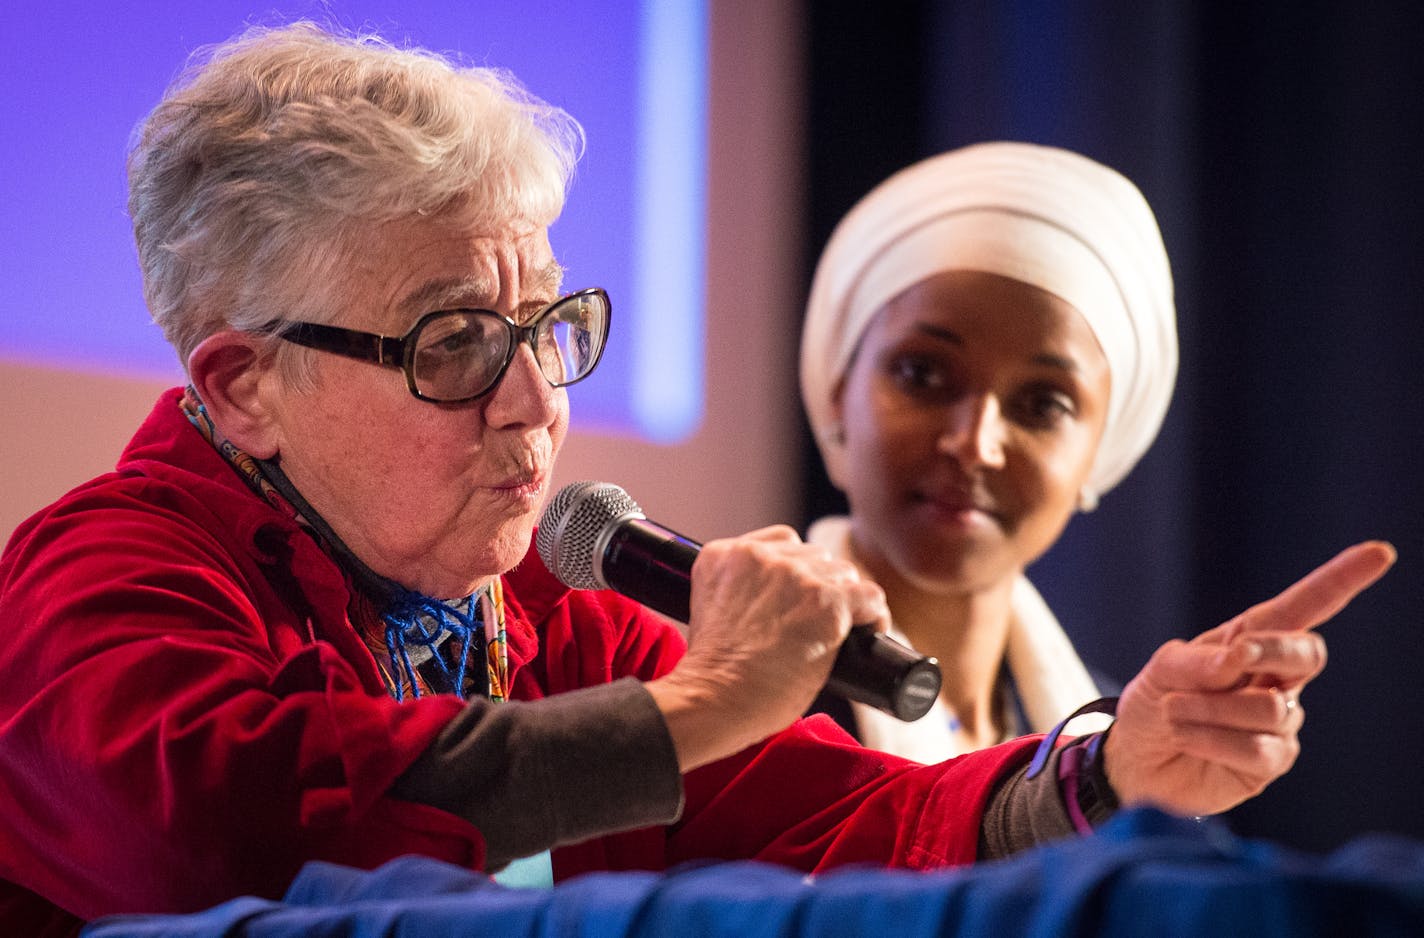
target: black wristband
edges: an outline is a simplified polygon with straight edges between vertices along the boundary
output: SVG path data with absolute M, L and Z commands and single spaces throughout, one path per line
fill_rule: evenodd
M 1113 815 L 1122 806 L 1105 772 L 1104 745 L 1111 727 L 1088 738 L 1086 744 L 1088 751 L 1078 774 L 1076 796 L 1079 807 L 1084 817 L 1095 828 Z

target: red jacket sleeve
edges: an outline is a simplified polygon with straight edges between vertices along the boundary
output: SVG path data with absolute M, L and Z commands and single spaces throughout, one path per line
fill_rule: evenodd
M 244 892 L 278 897 L 305 860 L 326 858 L 367 866 L 412 851 L 469 865 L 479 862 L 482 843 L 476 830 L 439 811 L 385 797 L 388 787 L 462 705 L 457 699 L 436 697 L 397 706 L 335 647 L 319 639 L 345 601 L 327 602 L 328 613 L 292 606 L 271 569 L 320 568 L 326 559 L 301 532 L 251 531 L 254 541 L 268 541 L 268 556 L 246 556 L 198 522 L 209 507 L 170 484 L 112 477 L 100 488 L 71 496 L 17 533 L 0 565 L 0 618 L 8 630 L 0 649 L 0 877 L 39 893 L 81 917 L 132 910 L 195 910 Z M 339 597 L 345 590 L 332 566 L 315 584 Z
M 923 765 L 861 747 L 828 717 L 816 716 L 801 721 L 762 744 L 684 776 L 687 810 L 669 835 L 669 863 L 677 863 L 699 857 L 753 858 L 814 872 L 856 863 L 929 870 L 975 861 L 983 809 L 996 783 L 1032 758 L 1037 739 L 1019 740 L 938 764 Z
M 974 861 L 983 809 L 996 783 L 1030 760 L 1037 740 L 1028 738 L 930 767 L 865 749 L 824 716 L 803 720 L 761 744 L 684 776 L 685 809 L 677 825 L 614 835 L 555 851 L 555 869 L 559 879 L 599 869 L 658 869 L 698 859 L 757 859 L 810 871 L 857 863 L 913 868 L 935 868 Z M 551 693 L 631 674 L 646 680 L 670 671 L 686 648 L 680 634 L 663 619 L 614 594 L 574 592 L 557 601 L 533 602 L 526 610 L 540 625 L 549 654 L 544 664 Z M 538 595 L 539 570 L 522 574 L 523 595 Z

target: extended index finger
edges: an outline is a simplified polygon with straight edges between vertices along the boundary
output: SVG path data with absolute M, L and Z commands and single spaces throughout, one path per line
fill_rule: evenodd
M 1396 553 L 1392 545 L 1382 541 L 1371 541 L 1354 545 L 1342 551 L 1273 598 L 1252 607 L 1228 624 L 1249 631 L 1277 631 L 1310 629 L 1328 620 L 1346 606 L 1355 596 L 1382 576 L 1395 561 Z

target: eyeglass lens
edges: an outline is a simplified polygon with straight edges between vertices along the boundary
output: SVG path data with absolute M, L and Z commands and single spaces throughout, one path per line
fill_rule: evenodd
M 428 320 L 415 339 L 411 374 L 421 394 L 433 400 L 461 400 L 484 392 L 498 380 L 505 366 L 512 357 L 511 344 L 516 341 L 515 331 L 500 317 L 472 311 L 453 311 Z M 573 294 L 544 312 L 534 329 L 534 349 L 542 375 L 553 385 L 560 386 L 579 380 L 591 371 L 601 350 L 607 326 L 606 304 L 598 294 Z

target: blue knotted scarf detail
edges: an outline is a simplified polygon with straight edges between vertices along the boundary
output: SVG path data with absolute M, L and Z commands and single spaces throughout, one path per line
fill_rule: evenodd
M 381 617 L 385 625 L 385 639 L 393 681 L 392 694 L 398 702 L 404 699 L 403 685 L 408 681 L 414 698 L 422 696 L 415 669 L 438 691 L 442 689 L 433 686 L 438 679 L 446 685 L 443 689 L 465 698 L 465 678 L 472 650 L 483 649 L 485 636 L 478 593 L 458 602 L 466 606 L 463 612 L 454 604 L 444 602 L 401 588 L 391 598 Z M 442 653 L 442 646 L 451 641 L 459 641 L 459 657 Z M 483 662 L 484 656 L 482 652 L 476 659 Z

